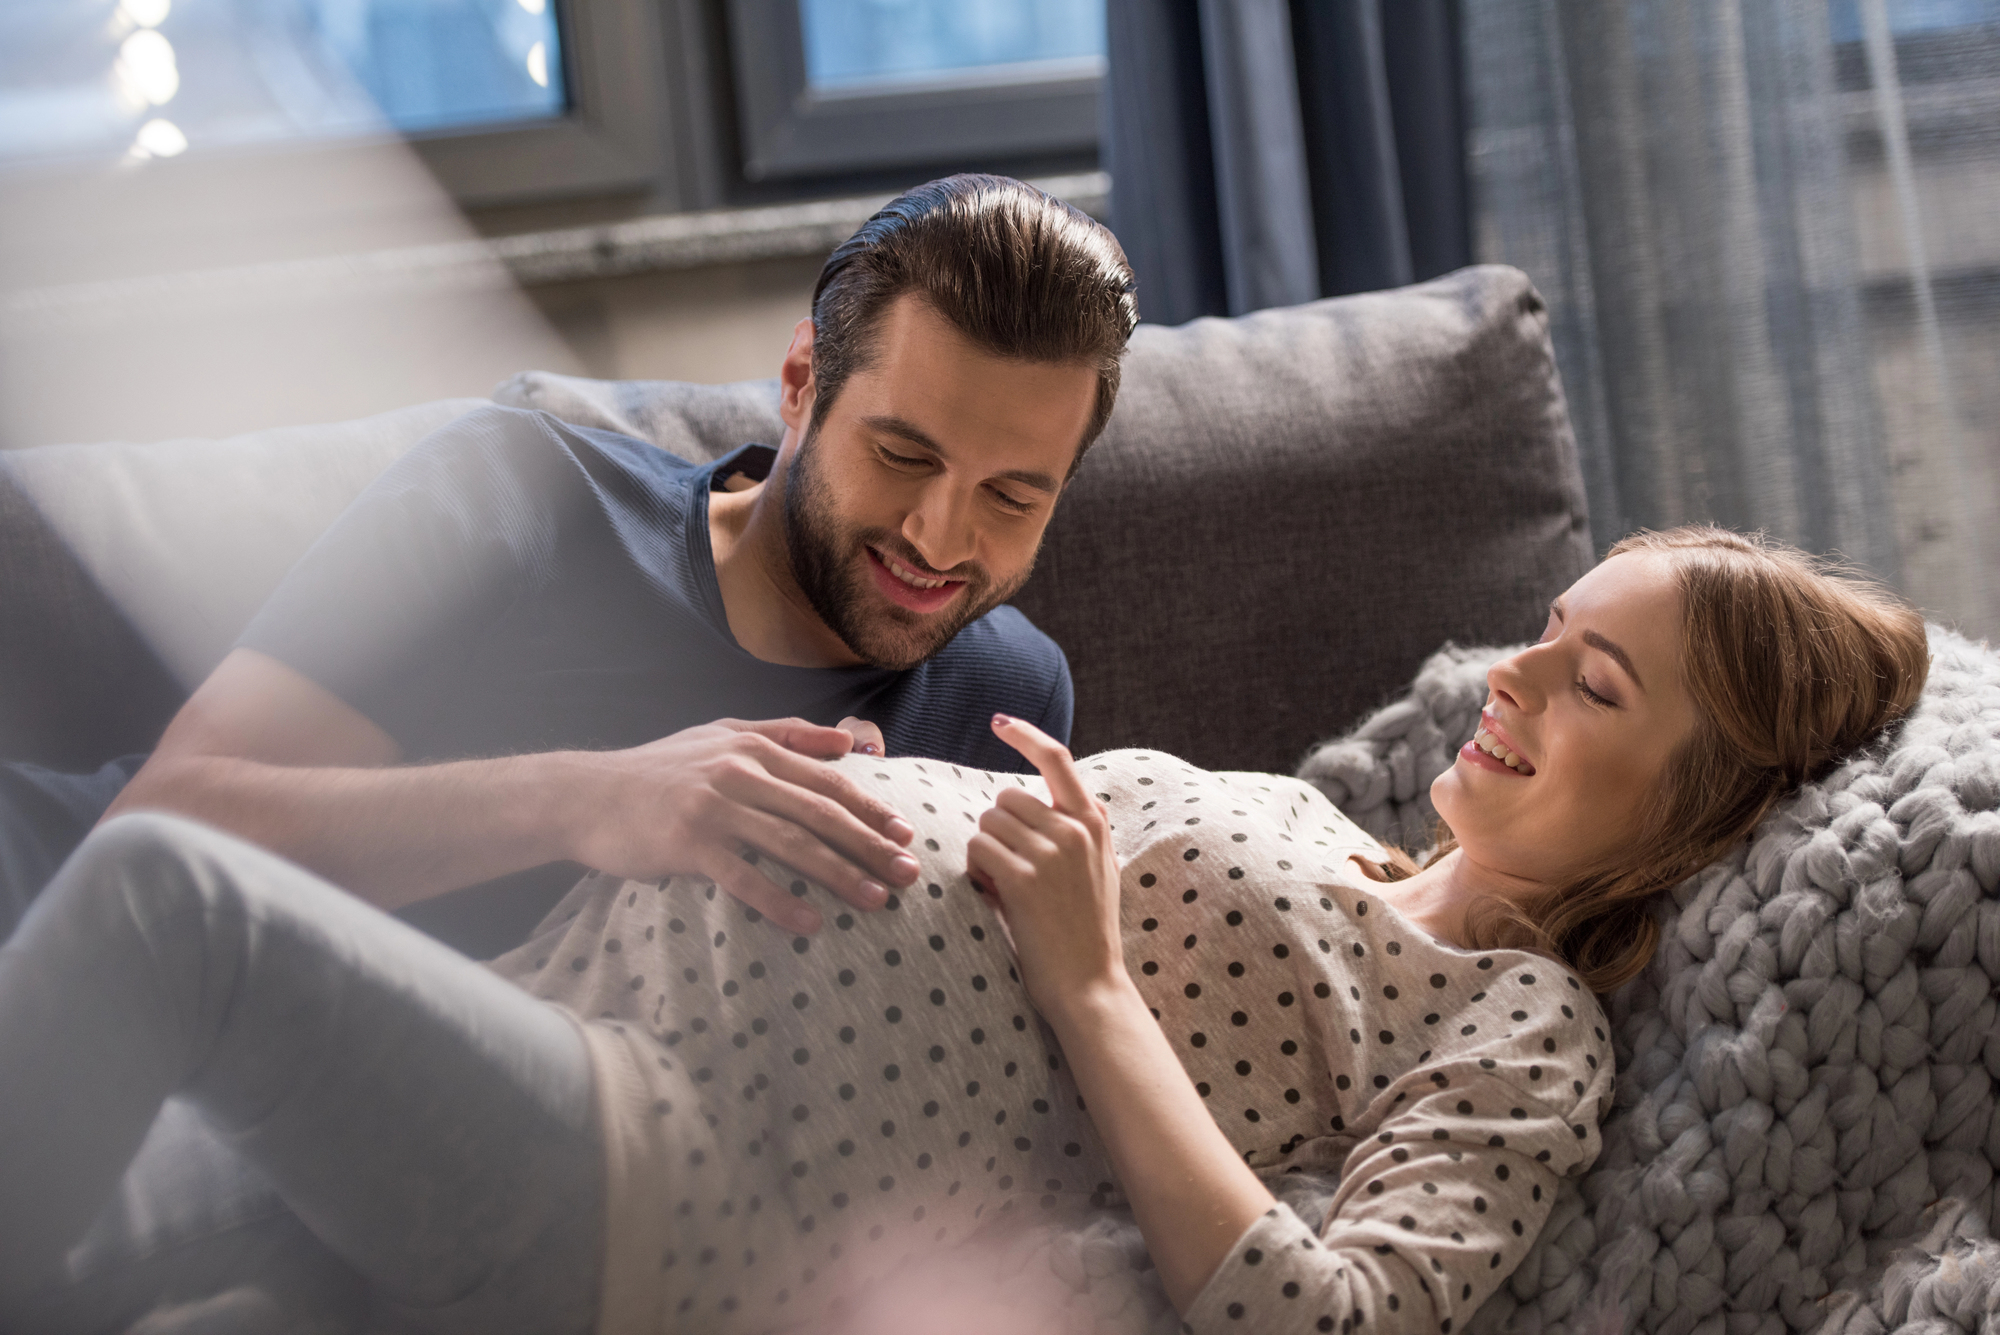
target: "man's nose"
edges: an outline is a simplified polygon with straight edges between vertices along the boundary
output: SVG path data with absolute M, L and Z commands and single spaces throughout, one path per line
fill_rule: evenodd
M 907 514 L 902 527 L 902 535 L 934 570 L 947 571 L 971 557 L 978 546 L 978 536 L 972 520 L 971 499 L 958 488 L 940 484 L 927 487 L 918 505 Z

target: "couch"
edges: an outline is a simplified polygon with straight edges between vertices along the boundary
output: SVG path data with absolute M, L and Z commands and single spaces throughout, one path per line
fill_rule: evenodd
M 2000 1327 L 2000 1247 L 1985 1232 L 2000 1186 L 2000 655 L 1935 628 L 1933 677 L 1916 716 L 1879 746 L 1784 804 L 1743 848 L 1678 888 L 1662 906 L 1667 942 L 1649 970 L 1608 1001 L 1621 1077 L 1599 1164 L 1563 1190 L 1536 1247 L 1471 1328 L 1604 1335 L 1634 1326 L 1667 1335 L 1988 1331 Z M 1117 413 L 1062 503 L 1021 606 L 1067 650 L 1077 683 L 1076 749 L 1145 744 L 1214 767 L 1300 772 L 1374 833 L 1408 839 L 1428 826 L 1425 788 L 1474 726 L 1487 663 L 1540 626 L 1546 603 L 1591 561 L 1580 478 L 1539 299 L 1518 271 L 1485 266 L 1411 288 L 1136 334 Z M 481 400 L 448 400 L 354 422 L 207 440 L 55 447 L 0 455 L 0 754 L 78 770 L 147 746 L 293 560 L 366 482 L 419 438 Z M 778 434 L 774 384 L 605 383 L 526 372 L 496 389 L 495 399 L 630 433 L 690 458 Z M 1085 1324 L 1125 1332 L 1176 1329 L 1129 1217 L 1108 1212 L 1088 1224 L 1022 1240 L 1016 1264 L 1045 1267 L 1070 1286 Z M 424 924 L 476 949 L 523 927 L 542 900 L 490 890 L 459 896 L 467 914 Z M 1290 1179 L 1282 1189 L 1303 1210 L 1327 1184 Z
M 1418 286 L 1170 329 L 1142 325 L 1133 340 L 1115 415 L 1059 506 L 1034 576 L 1015 601 L 1066 649 L 1076 682 L 1078 751 L 1146 744 L 1214 768 L 1289 771 L 1310 743 L 1343 729 L 1394 693 L 1440 642 L 1499 643 L 1533 633 L 1547 603 L 1592 560 L 1580 473 L 1538 295 L 1519 271 L 1489 265 Z M 480 402 L 448 399 L 345 424 L 275 429 L 229 439 L 47 446 L 0 456 L 0 754 L 79 772 L 150 746 L 188 691 L 206 675 L 287 568 L 365 483 L 426 433 Z M 494 399 L 628 432 L 687 458 L 710 459 L 746 441 L 777 442 L 776 383 L 591 382 L 529 372 L 500 386 Z M 476 954 L 498 953 L 536 922 L 575 870 L 558 868 L 419 907 L 412 920 Z

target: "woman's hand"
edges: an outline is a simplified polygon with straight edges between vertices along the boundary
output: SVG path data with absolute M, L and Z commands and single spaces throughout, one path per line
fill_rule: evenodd
M 996 898 L 1016 948 L 1024 984 L 1046 1013 L 1104 984 L 1130 986 L 1124 971 L 1119 916 L 1119 868 L 1112 851 L 1106 810 L 1087 791 L 1067 749 L 1034 726 L 1005 715 L 994 716 L 994 732 L 1033 764 L 1048 783 L 1052 805 L 1020 788 L 1003 788 L 994 807 L 984 814 L 968 847 L 968 873 L 984 892 Z
M 876 724 L 854 716 L 848 716 L 839 721 L 836 727 L 849 733 L 852 739 L 851 751 L 878 757 L 887 755 L 884 736 Z
M 1066 748 L 1025 722 L 996 715 L 995 733 L 1029 759 L 1048 781 L 1053 806 L 1018 788 L 1005 788 L 967 847 L 971 877 L 998 900 L 1015 943 L 1022 980 L 1052 1028 L 1132 1208 L 1167 1294 L 1179 1310 L 1186 1312 L 1251 1223 L 1276 1203 L 1221 1131 L 1123 966 L 1119 919 L 1119 869 L 1112 851 L 1107 813 L 1087 792 Z

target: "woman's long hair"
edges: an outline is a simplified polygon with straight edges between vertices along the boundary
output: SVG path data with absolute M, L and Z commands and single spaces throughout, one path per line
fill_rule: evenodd
M 1668 761 L 1643 831 L 1616 863 L 1590 871 L 1526 904 L 1489 898 L 1468 911 L 1468 942 L 1476 948 L 1527 947 L 1566 961 L 1595 992 L 1608 993 L 1641 971 L 1654 953 L 1661 932 L 1652 897 L 1690 876 L 1747 837 L 1774 804 L 1801 784 L 1820 778 L 1915 706 L 1927 674 L 1930 656 L 1921 615 L 1894 595 L 1867 579 L 1760 535 L 1747 536 L 1706 525 L 1642 532 L 1617 542 L 1606 557 L 1635 552 L 1663 554 L 1674 568 L 1682 600 L 1682 678 L 1697 710 L 1695 729 Z

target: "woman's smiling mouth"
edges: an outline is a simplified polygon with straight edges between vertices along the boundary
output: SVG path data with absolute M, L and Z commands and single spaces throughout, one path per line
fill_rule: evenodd
M 1461 749 L 1460 755 L 1473 763 L 1476 767 L 1517 774 L 1524 777 L 1532 776 L 1536 772 L 1534 766 L 1513 748 L 1509 740 L 1502 735 L 1489 715 L 1482 714 L 1482 725 L 1471 740 Z

